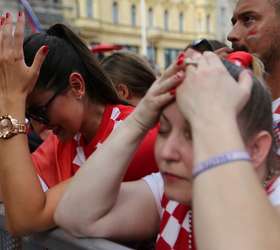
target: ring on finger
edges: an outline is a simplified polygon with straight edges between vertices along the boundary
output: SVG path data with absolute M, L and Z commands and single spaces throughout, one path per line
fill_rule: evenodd
M 185 63 L 186 66 L 192 65 L 190 66 L 198 67 L 198 62 L 195 61 L 189 58 L 186 58 Z

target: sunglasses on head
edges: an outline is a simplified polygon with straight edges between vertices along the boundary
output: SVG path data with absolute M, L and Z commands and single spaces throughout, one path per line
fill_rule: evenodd
M 199 40 L 193 41 L 191 45 L 191 49 L 192 48 L 200 52 L 209 51 L 214 51 L 214 50 L 210 42 L 206 39 L 201 39 Z

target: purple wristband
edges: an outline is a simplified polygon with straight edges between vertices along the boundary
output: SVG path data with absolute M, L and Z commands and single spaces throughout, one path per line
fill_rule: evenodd
M 230 151 L 232 152 L 227 152 L 223 154 L 213 157 L 207 160 L 196 165 L 193 171 L 193 176 L 194 178 L 206 171 L 221 165 L 230 163 L 236 161 L 251 161 L 251 159 L 249 155 L 246 151 Z

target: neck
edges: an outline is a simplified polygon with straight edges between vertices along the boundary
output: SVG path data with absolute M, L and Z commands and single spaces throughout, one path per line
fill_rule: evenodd
M 85 109 L 84 120 L 80 131 L 84 138 L 87 144 L 88 143 L 89 143 L 96 134 L 97 131 L 100 125 L 103 115 L 105 109 L 105 105 L 104 104 L 94 103 L 90 102 L 92 101 L 88 101 L 88 102 Z
M 270 88 L 273 100 L 274 100 L 280 97 L 280 64 L 280 60 L 274 63 L 274 64 L 269 71 L 265 79 L 267 83 Z

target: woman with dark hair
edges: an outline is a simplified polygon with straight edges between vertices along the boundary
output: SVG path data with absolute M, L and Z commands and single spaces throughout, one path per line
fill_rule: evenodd
M 125 100 L 131 105 L 136 106 L 141 99 L 156 79 L 155 74 L 147 61 L 143 58 L 136 54 L 132 52 L 126 52 L 116 52 L 102 60 L 101 64 L 103 68 L 114 84 L 120 97 Z
M 12 17 L 8 12 L 6 17 L 1 19 L 0 28 L 0 63 L 1 69 L 0 132 L 0 180 L 8 223 L 8 227 L 13 234 L 23 234 L 48 229 L 54 226 L 53 215 L 55 207 L 71 178 L 79 169 L 88 156 L 95 151 L 97 147 L 102 147 L 103 142 L 115 127 L 116 128 L 133 109 L 120 104 L 124 103 L 118 96 L 114 86 L 99 65 L 89 50 L 73 32 L 63 25 L 57 24 L 48 29 L 46 33 L 33 34 L 23 42 L 24 24 L 24 14 L 20 11 L 14 35 L 12 25 Z M 126 181 L 136 180 L 150 173 L 158 170 L 154 159 L 153 150 L 156 130 L 152 130 L 131 160 L 130 166 L 124 177 Z M 26 128 L 24 122 L 25 112 L 28 117 L 44 124 L 54 132 L 30 157 L 25 136 Z M 149 161 L 148 165 L 143 165 L 144 161 Z
M 275 166 L 273 149 L 271 100 L 270 93 L 262 83 L 249 72 L 227 61 L 222 62 L 214 53 L 206 52 L 203 56 L 188 49 L 188 58 L 184 57 L 184 62 L 188 65 L 185 72 L 174 64 L 164 74 L 160 81 L 155 82 L 130 116 L 111 135 L 101 148 L 89 158 L 81 170 L 75 177 L 58 205 L 55 215 L 55 219 L 59 225 L 78 236 L 103 237 L 122 240 L 143 239 L 158 234 L 156 245 L 156 249 L 162 250 L 216 249 L 214 250 L 242 249 L 251 250 L 278 249 L 280 242 L 279 234 L 280 226 L 280 178 L 275 175 L 278 166 Z M 160 126 L 155 151 L 160 173 L 152 174 L 134 182 L 121 183 L 122 177 L 126 170 L 131 155 L 147 131 L 157 123 L 159 117 Z M 176 91 L 176 102 L 170 89 L 174 88 L 173 79 L 183 82 Z M 117 163 L 105 157 L 109 152 L 113 155 L 122 155 Z M 263 232 L 270 232 L 265 238 Z M 79 209 L 75 208 L 75 204 L 79 204 Z M 114 170 L 110 167 L 114 163 Z

